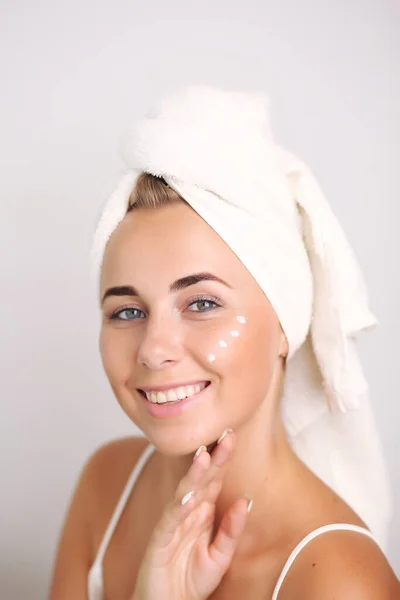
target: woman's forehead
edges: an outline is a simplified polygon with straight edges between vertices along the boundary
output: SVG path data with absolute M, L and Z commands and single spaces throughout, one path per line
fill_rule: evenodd
M 189 206 L 182 202 L 152 209 L 141 209 L 128 213 L 113 233 L 107 245 L 104 256 L 103 269 L 105 277 L 112 273 L 114 278 L 136 273 L 137 276 L 153 276 L 167 271 L 172 276 L 180 277 L 190 273 L 206 271 L 226 279 L 232 278 L 239 285 L 243 278 L 249 277 L 248 271 L 225 241 Z

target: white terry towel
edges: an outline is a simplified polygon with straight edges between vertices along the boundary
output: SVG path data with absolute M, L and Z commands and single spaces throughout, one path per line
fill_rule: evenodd
M 365 284 L 355 257 L 339 223 L 311 172 L 303 162 L 277 145 L 270 128 L 267 96 L 261 92 L 231 92 L 205 85 L 188 85 L 163 98 L 147 116 L 139 121 L 126 138 L 124 154 L 128 169 L 103 208 L 93 241 L 91 256 L 93 276 L 97 278 L 108 238 L 127 212 L 129 198 L 139 172 L 144 171 L 164 178 L 230 246 L 259 284 L 275 309 L 289 343 L 289 352 L 282 404 L 282 418 L 293 448 L 306 465 L 348 502 L 372 530 L 384 550 L 391 512 L 391 498 L 378 434 L 368 396 L 368 389 L 355 348 L 356 335 L 378 323 L 369 310 Z

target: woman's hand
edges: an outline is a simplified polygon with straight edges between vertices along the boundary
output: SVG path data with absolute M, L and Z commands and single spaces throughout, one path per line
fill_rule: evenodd
M 193 462 L 188 472 L 180 482 L 173 500 L 166 508 L 160 521 L 153 532 L 138 574 L 133 600 L 205 600 L 216 589 L 229 566 L 246 522 L 249 503 L 247 498 L 238 498 L 226 511 L 216 532 L 214 523 L 216 502 L 222 487 L 224 478 L 235 445 L 235 433 L 229 430 L 223 438 L 215 447 L 210 455 L 204 445 Z

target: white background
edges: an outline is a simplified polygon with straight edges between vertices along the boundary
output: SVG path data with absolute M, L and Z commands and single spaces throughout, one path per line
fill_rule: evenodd
M 1 179 L 0 219 L 1 323 L 1 426 L 0 595 L 3 600 L 42 600 L 46 595 L 58 533 L 79 470 L 90 453 L 103 441 L 136 432 L 114 399 L 98 355 L 98 311 L 95 294 L 89 283 L 88 251 L 101 204 L 118 179 L 123 164 L 119 156 L 120 141 L 127 126 L 165 92 L 184 82 L 204 82 L 234 89 L 263 89 L 270 95 L 273 125 L 279 141 L 307 161 L 313 168 L 353 244 L 370 287 L 371 307 L 381 321 L 381 327 L 361 340 L 360 347 L 390 471 L 396 502 L 400 497 L 398 410 L 399 394 L 399 233 L 399 86 L 400 6 L 396 0 L 314 0 L 178 1 L 90 0 L 40 1 L 2 0 L 0 4 L 0 141 Z M 389 559 L 400 576 L 400 515 L 398 510 L 393 522 Z

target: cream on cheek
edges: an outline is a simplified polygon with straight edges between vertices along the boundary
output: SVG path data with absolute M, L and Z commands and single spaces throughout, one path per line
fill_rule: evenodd
M 238 426 L 247 419 L 260 404 L 265 397 L 268 389 L 268 369 L 265 364 L 265 351 L 260 345 L 260 338 L 262 334 L 259 321 L 249 320 L 241 313 L 221 325 L 219 332 L 215 331 L 204 356 L 209 368 L 209 372 L 214 374 L 213 381 L 216 385 L 212 399 L 214 412 L 209 412 L 217 422 L 226 422 L 227 427 Z
M 219 383 L 223 384 L 223 390 L 224 397 L 229 397 L 230 410 L 236 407 L 240 412 L 244 406 L 241 402 L 237 405 L 231 401 L 235 397 L 246 397 L 246 410 L 254 408 L 265 398 L 269 388 L 272 373 L 276 358 L 276 337 L 272 321 L 260 319 L 248 321 L 247 317 L 241 313 L 220 326 L 219 331 L 215 330 L 204 347 L 205 352 L 203 355 L 212 372 L 216 374 Z
M 209 364 L 213 363 L 219 359 L 223 360 L 227 358 L 227 351 L 233 342 L 238 339 L 243 331 L 241 331 L 247 322 L 247 318 L 242 315 L 237 315 L 235 320 L 229 328 L 221 332 L 217 340 L 210 345 L 210 351 L 206 355 L 206 359 Z

